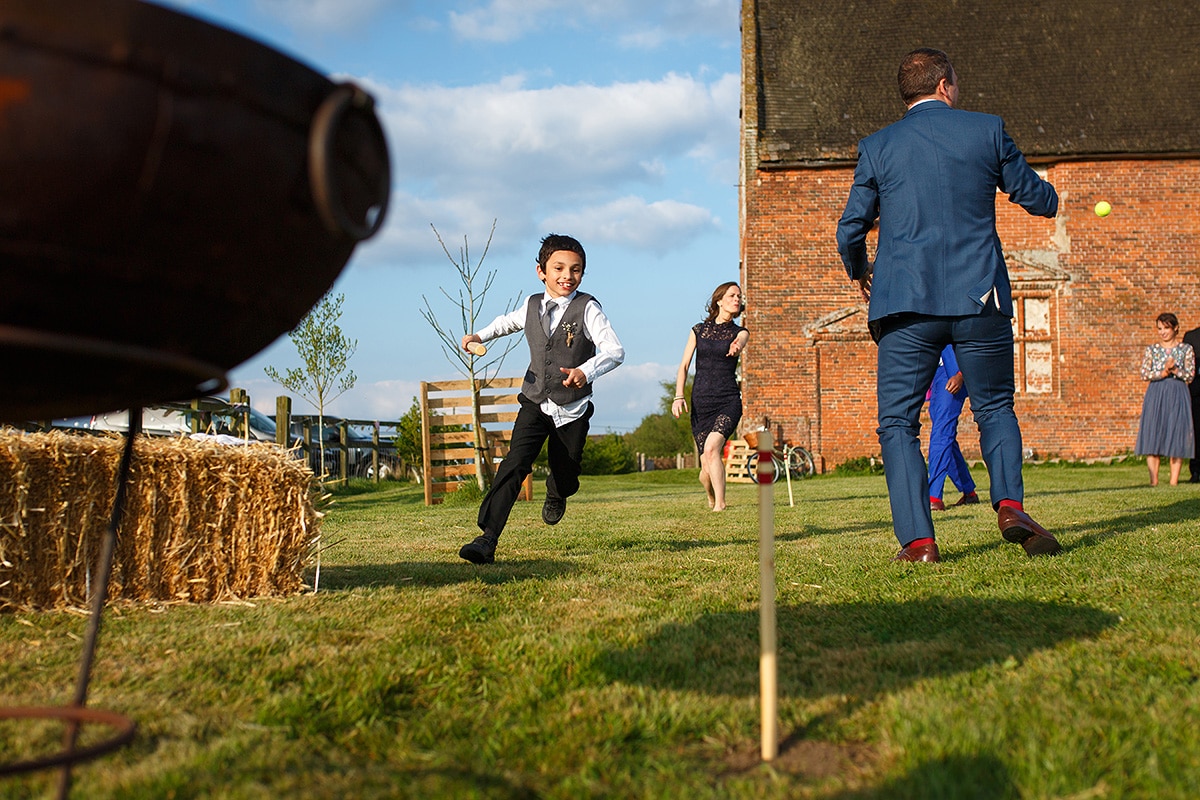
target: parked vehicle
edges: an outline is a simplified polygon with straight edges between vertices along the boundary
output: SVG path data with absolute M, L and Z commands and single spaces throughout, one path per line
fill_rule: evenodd
M 314 416 L 292 416 L 290 433 L 297 441 L 304 441 L 304 428 L 308 427 L 311 446 L 308 463 L 315 473 L 341 477 L 341 453 L 344 445 L 341 439 L 341 417 L 325 415 L 323 419 L 324 443 L 324 471 L 319 468 L 321 461 L 318 418 Z M 374 432 L 370 427 L 359 424 L 346 424 L 347 440 L 344 444 L 347 454 L 349 476 L 374 478 L 374 462 L 372 455 L 374 444 Z M 399 464 L 394 454 L 394 449 L 388 437 L 381 436 L 379 440 L 379 471 L 381 480 L 399 477 Z
M 276 442 L 276 426 L 271 418 L 245 405 L 234 405 L 220 397 L 203 397 L 195 401 L 169 402 L 143 408 L 141 430 L 145 435 L 156 436 L 225 435 L 239 439 L 266 442 Z M 85 417 L 75 417 L 50 421 L 51 428 L 96 432 L 102 431 L 125 433 L 128 429 L 128 411 L 122 410 Z M 248 435 L 245 428 L 248 415 Z

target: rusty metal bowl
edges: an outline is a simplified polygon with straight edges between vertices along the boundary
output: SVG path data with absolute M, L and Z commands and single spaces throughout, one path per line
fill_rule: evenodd
M 384 219 L 390 188 L 390 167 L 385 138 L 370 97 L 353 84 L 336 84 L 306 65 L 251 39 L 181 13 L 136 0 L 6 0 L 0 9 L 0 360 L 10 375 L 0 399 L 0 420 L 13 421 L 92 413 L 208 393 L 224 386 L 224 374 L 294 327 L 328 290 L 359 242 L 375 233 Z

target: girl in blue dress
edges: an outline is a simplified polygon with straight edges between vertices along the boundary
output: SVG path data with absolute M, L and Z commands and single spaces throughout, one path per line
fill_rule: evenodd
M 1159 340 L 1145 349 L 1141 369 L 1141 378 L 1149 383 L 1145 395 L 1135 448 L 1135 454 L 1145 455 L 1152 487 L 1158 485 L 1158 473 L 1161 457 L 1168 457 L 1170 462 L 1170 485 L 1177 485 L 1183 459 L 1194 454 L 1194 433 L 1190 405 L 1191 401 L 1187 384 L 1195 379 L 1196 363 L 1194 349 L 1179 337 L 1179 323 L 1175 314 L 1167 312 L 1159 315 L 1155 321 Z

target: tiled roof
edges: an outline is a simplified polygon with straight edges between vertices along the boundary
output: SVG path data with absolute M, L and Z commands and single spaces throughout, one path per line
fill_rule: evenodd
M 854 160 L 857 140 L 900 118 L 904 110 L 896 85 L 896 70 L 903 55 L 918 46 L 934 47 L 947 51 L 959 76 L 959 107 L 1001 115 L 1011 136 L 1030 159 L 1135 154 L 1200 153 L 1200 2 L 1193 0 L 855 0 L 743 0 L 756 6 L 757 50 L 757 87 L 758 157 L 763 165 Z

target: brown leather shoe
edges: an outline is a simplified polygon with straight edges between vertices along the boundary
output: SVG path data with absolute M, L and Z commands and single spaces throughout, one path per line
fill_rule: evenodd
M 930 505 L 931 511 L 942 511 L 946 510 L 946 508 L 943 500 L 938 498 L 930 497 Z
M 953 505 L 958 506 L 976 504 L 981 503 L 976 492 L 972 492 L 964 495 Z
M 1061 545 L 1053 536 L 1023 511 L 1006 506 L 1000 508 L 998 514 L 998 524 L 1004 539 L 1010 542 L 1021 544 L 1029 556 L 1054 555 L 1061 551 Z
M 936 541 L 932 543 L 915 547 L 909 546 L 902 548 L 892 560 L 903 562 L 940 562 L 940 555 Z

